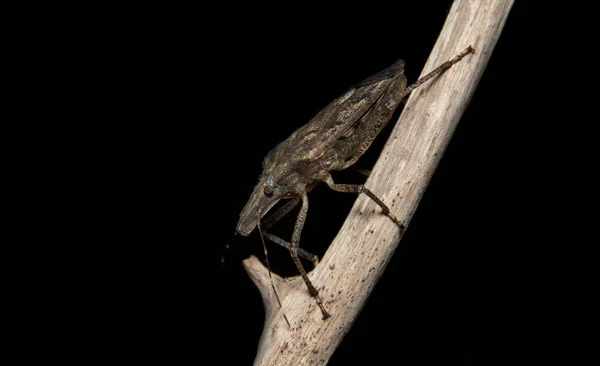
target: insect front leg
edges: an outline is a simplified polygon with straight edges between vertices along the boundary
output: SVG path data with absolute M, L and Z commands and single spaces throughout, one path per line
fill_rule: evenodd
M 302 197 L 295 197 L 282 206 L 263 221 L 261 226 L 267 230 L 272 227 L 298 205 Z M 292 244 L 272 234 L 265 231 L 263 234 L 267 239 L 289 250 Z M 314 267 L 315 267 L 319 264 L 319 257 L 301 248 L 297 248 L 298 255 L 312 262 Z
M 301 257 L 306 259 L 312 262 L 314 267 L 315 267 L 319 264 L 319 260 L 318 256 L 311 253 L 301 248 L 297 248 L 297 254 Z M 269 233 L 263 233 L 265 238 L 291 251 L 291 244 L 283 239 L 279 237 Z
M 299 243 L 302 230 L 306 219 L 308 208 L 308 197 L 305 191 L 302 196 L 302 205 L 296 221 L 289 250 L 292 258 L 312 297 L 314 297 L 317 304 L 320 308 L 324 319 L 331 317 L 324 307 L 323 302 L 319 295 L 318 290 L 313 285 L 308 277 L 306 272 L 298 256 Z
M 332 177 L 329 174 L 324 181 L 329 187 L 336 191 L 341 192 L 357 193 L 358 194 L 363 193 L 380 206 L 384 214 L 388 216 L 402 231 L 405 230 L 405 225 L 400 222 L 390 211 L 388 206 L 371 191 L 363 185 L 351 184 L 338 184 L 334 182 Z
M 285 204 L 279 208 L 272 214 L 262 221 L 261 226 L 266 230 L 272 227 L 297 206 L 301 199 L 301 197 L 294 197 Z

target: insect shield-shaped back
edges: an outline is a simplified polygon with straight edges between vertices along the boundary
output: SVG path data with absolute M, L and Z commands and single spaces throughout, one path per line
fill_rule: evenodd
M 398 59 L 396 63 L 359 83 L 325 107 L 306 124 L 295 131 L 268 153 L 263 162 L 263 170 L 262 175 L 249 200 L 240 215 L 237 230 L 241 235 L 247 236 L 253 231 L 262 217 L 282 198 L 301 197 L 309 189 L 326 176 L 328 171 L 337 170 L 345 164 L 345 159 L 358 158 L 357 151 L 366 149 L 370 143 L 365 141 L 369 136 L 362 130 L 376 130 L 375 135 L 380 129 L 383 121 L 372 121 L 376 116 L 369 112 L 381 103 L 387 104 L 386 97 L 395 81 L 404 80 L 404 61 Z

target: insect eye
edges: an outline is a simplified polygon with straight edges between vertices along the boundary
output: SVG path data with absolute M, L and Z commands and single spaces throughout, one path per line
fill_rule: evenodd
M 263 191 L 265 196 L 270 197 L 273 195 L 273 191 L 272 187 L 268 186 L 266 186 Z

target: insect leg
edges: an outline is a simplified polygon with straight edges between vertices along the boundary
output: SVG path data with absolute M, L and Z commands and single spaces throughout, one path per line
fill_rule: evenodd
M 329 187 L 336 191 L 341 192 L 357 193 L 358 194 L 363 193 L 380 206 L 384 214 L 388 216 L 402 231 L 405 230 L 405 225 L 400 222 L 390 211 L 388 206 L 372 192 L 367 188 L 363 185 L 351 184 L 338 184 L 334 182 L 330 174 L 325 181 Z
M 308 209 L 308 198 L 305 191 L 302 196 L 302 205 L 296 221 L 292 237 L 291 244 L 289 248 L 292 259 L 294 262 L 309 291 L 311 297 L 315 298 L 316 303 L 320 308 L 324 319 L 331 317 L 324 307 L 323 302 L 319 295 L 318 290 L 313 285 L 309 279 L 305 270 L 298 256 L 298 253 L 300 237 L 306 218 Z
M 471 45 L 464 50 L 464 51 L 457 55 L 453 58 L 445 62 L 429 73 L 424 76 L 420 78 L 414 83 L 409 86 L 400 94 L 399 98 L 404 98 L 409 94 L 415 89 L 427 81 L 436 76 L 440 74 L 461 60 L 467 55 L 471 53 L 475 53 L 475 49 Z
M 311 253 L 301 248 L 297 248 L 297 254 L 301 257 L 306 259 L 312 262 L 314 267 L 318 266 L 319 260 L 318 256 Z M 263 234 L 265 238 L 289 250 L 291 249 L 291 244 L 275 235 L 266 232 Z
M 272 227 L 285 216 L 293 209 L 297 206 L 301 199 L 301 197 L 295 197 L 282 206 L 262 222 L 261 226 L 267 230 Z M 290 243 L 272 234 L 265 231 L 263 234 L 267 239 L 289 250 L 290 248 Z M 315 268 L 319 262 L 319 257 L 301 248 L 298 248 L 298 255 L 312 262 Z
M 272 214 L 262 221 L 261 225 L 266 231 L 270 228 L 290 212 L 294 208 L 295 208 L 300 201 L 301 197 L 296 197 L 289 200 L 286 204 L 282 206 Z

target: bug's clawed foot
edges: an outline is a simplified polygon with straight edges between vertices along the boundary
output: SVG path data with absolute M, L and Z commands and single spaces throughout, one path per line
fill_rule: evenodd
M 404 232 L 406 228 L 406 226 L 391 213 L 388 212 L 387 214 L 390 219 L 399 227 L 402 232 Z

